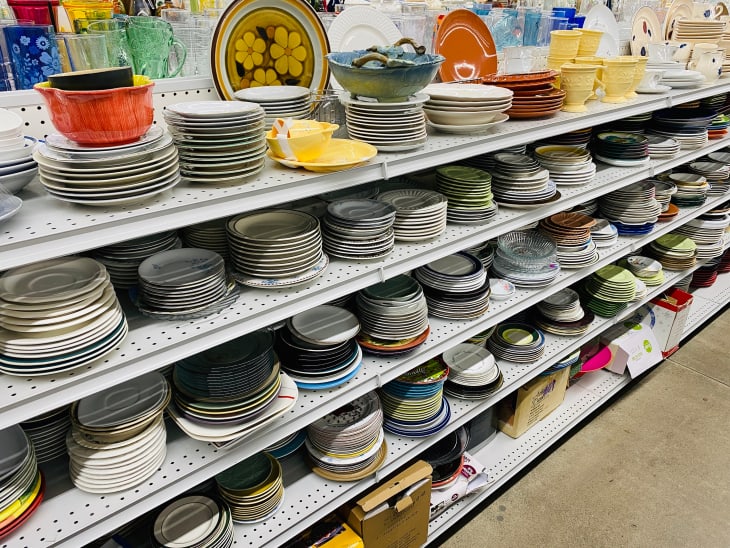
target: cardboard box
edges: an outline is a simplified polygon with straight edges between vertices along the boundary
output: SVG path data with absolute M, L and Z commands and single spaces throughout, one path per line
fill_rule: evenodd
M 692 295 L 677 288 L 673 288 L 665 296 L 652 299 L 651 304 L 655 317 L 655 322 L 653 330 L 663 354 L 665 358 L 673 353 L 679 348 L 679 344 L 686 322 L 693 299 Z
M 570 368 L 566 367 L 549 375 L 537 377 L 500 402 L 498 413 L 498 426 L 501 431 L 514 438 L 519 437 L 532 426 L 550 413 L 563 402 L 569 378 Z
M 337 515 L 331 514 L 321 519 L 313 526 L 299 535 L 294 539 L 285 545 L 288 548 L 365 548 L 362 539 L 345 523 Z
M 424 461 L 418 461 L 355 502 L 347 505 L 341 509 L 344 518 L 353 530 L 362 538 L 365 548 L 418 548 L 426 543 L 428 531 L 432 467 Z
M 651 327 L 651 318 L 647 314 L 640 322 L 635 319 L 627 320 L 607 330 L 601 338 L 602 343 L 609 347 L 613 355 L 613 359 L 606 369 L 618 374 L 623 374 L 628 369 L 632 379 L 663 360 L 660 346 Z

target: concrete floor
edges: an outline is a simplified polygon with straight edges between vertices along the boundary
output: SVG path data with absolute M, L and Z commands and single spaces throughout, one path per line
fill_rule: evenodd
M 469 516 L 449 538 L 442 541 L 444 548 L 517 547 L 521 548 L 554 547 L 729 548 L 730 543 L 730 353 L 727 349 L 730 338 L 730 312 L 729 308 L 689 341 L 676 353 L 626 390 L 610 405 L 481 510 Z

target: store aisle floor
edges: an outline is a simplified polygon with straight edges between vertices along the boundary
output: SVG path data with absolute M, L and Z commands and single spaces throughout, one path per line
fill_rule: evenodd
M 730 353 L 730 308 L 637 383 L 631 386 L 608 407 L 478 512 L 469 516 L 442 545 L 446 548 L 570 547 L 725 548 L 730 546 Z

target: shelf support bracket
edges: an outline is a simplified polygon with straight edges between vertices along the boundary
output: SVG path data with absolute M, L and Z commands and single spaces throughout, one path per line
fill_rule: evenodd
M 381 168 L 381 175 L 382 179 L 386 181 L 389 180 L 389 174 L 387 161 L 384 161 L 380 164 Z
M 379 280 L 381 283 L 386 281 L 386 278 L 384 269 L 382 266 L 378 268 L 378 276 Z

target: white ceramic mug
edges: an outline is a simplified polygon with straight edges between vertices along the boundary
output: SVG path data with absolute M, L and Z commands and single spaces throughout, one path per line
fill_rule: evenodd
M 673 56 L 679 48 L 675 45 L 666 41 L 665 43 L 649 43 L 647 46 L 649 57 L 649 62 L 665 63 L 673 61 Z
M 637 89 L 656 89 L 660 82 L 664 71 L 655 69 L 646 69 L 643 77 Z

